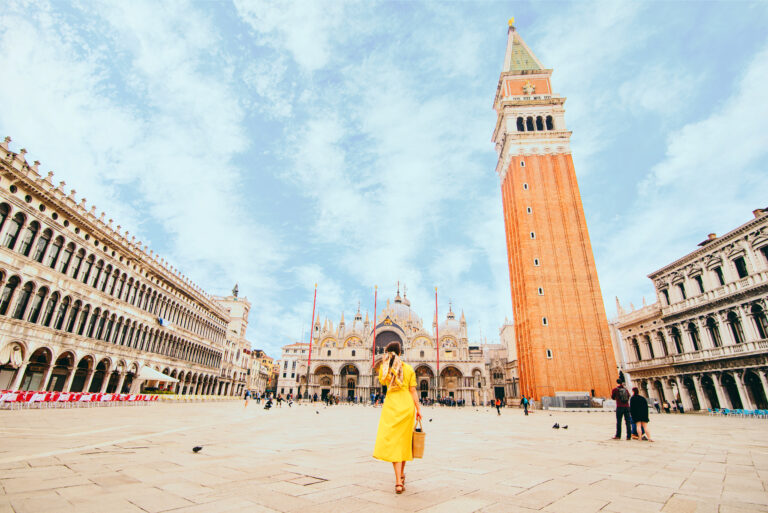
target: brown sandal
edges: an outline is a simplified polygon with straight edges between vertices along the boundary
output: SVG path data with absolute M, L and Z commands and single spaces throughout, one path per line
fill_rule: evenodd
M 395 487 L 396 494 L 402 494 L 404 490 L 404 486 L 401 484 L 396 484 Z

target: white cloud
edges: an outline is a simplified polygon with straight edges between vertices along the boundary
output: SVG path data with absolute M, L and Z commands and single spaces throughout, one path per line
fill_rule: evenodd
M 239 280 L 243 291 L 257 292 L 255 302 L 267 301 L 276 288 L 270 272 L 281 260 L 276 235 L 255 218 L 239 187 L 242 171 L 232 162 L 249 144 L 243 125 L 244 115 L 232 86 L 231 72 L 220 58 L 219 35 L 193 4 L 177 3 L 159 6 L 153 2 L 133 2 L 129 6 L 121 4 L 91 4 L 76 14 L 92 20 L 88 27 L 68 25 L 68 18 L 43 5 L 31 12 L 10 10 L 0 18 L 0 51 L 6 56 L 3 73 L 15 79 L 0 81 L 0 101 L 5 107 L 0 115 L 0 126 L 22 144 L 29 144 L 33 158 L 38 154 L 56 165 L 62 176 L 97 206 L 108 205 L 107 214 L 139 236 L 150 231 L 148 223 L 161 228 L 162 240 L 153 247 L 210 292 L 225 291 Z M 80 44 L 81 30 L 92 30 L 87 47 Z M 121 87 L 126 90 L 118 96 L 113 89 Z
M 768 80 L 768 46 L 764 46 L 755 56 L 742 77 L 738 79 L 732 95 L 703 120 L 688 124 L 668 136 L 665 158 L 653 167 L 639 186 L 636 203 L 621 215 L 617 223 L 620 228 L 606 244 L 610 252 L 604 263 L 601 277 L 603 288 L 611 295 L 622 293 L 630 299 L 652 290 L 652 285 L 645 275 L 697 248 L 696 243 L 705 239 L 708 232 L 725 233 L 749 220 L 752 209 L 765 206 L 765 193 L 768 189 L 768 175 L 765 171 L 768 147 L 765 143 L 765 135 L 768 131 L 768 105 L 764 100 L 764 85 Z
M 323 68 L 331 59 L 332 41 L 341 23 L 345 2 L 304 2 L 297 0 L 286 1 L 266 0 L 255 1 L 235 0 L 234 3 L 239 16 L 259 34 L 262 42 L 278 49 L 287 51 L 301 68 L 310 72 Z
M 689 95 L 693 84 L 699 83 L 701 79 L 692 77 L 678 69 L 665 69 L 660 66 L 649 66 L 640 70 L 631 80 L 627 80 L 619 86 L 618 93 L 621 102 L 625 108 L 631 111 L 649 111 L 668 116 L 675 114 L 686 104 L 685 97 Z

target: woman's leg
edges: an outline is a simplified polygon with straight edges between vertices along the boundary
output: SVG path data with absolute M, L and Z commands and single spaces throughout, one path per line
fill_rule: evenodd
M 403 482 L 404 484 L 405 476 L 404 470 L 406 462 L 404 461 L 402 462 L 401 463 L 401 473 L 400 471 L 401 477 L 401 482 Z
M 401 479 L 402 474 L 401 465 L 402 462 L 393 462 L 393 467 L 395 474 L 395 478 L 396 486 L 401 486 Z
M 647 421 L 642 423 L 643 429 L 648 440 L 649 441 L 653 441 L 651 437 L 650 433 L 648 429 L 648 425 Z

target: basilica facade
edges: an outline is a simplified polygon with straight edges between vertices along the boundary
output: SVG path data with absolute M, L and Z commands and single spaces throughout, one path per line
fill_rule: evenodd
M 506 362 L 499 364 L 494 381 L 490 379 L 491 371 L 481 346 L 471 346 L 467 336 L 467 322 L 462 312 L 457 320 L 451 306 L 445 318 L 438 326 L 439 346 L 436 339 L 434 323 L 425 327 L 421 317 L 411 308 L 410 300 L 398 292 L 393 301 L 388 301 L 376 319 L 374 348 L 374 322 L 358 310 L 353 319 L 347 321 L 342 313 L 338 325 L 328 320 L 315 322 L 310 358 L 308 344 L 291 344 L 283 348 L 283 358 L 278 364 L 281 372 L 278 384 L 278 392 L 324 397 L 331 395 L 344 399 L 356 397 L 362 399 L 370 398 L 370 394 L 384 392 L 377 378 L 385 347 L 392 341 L 400 342 L 403 348 L 403 360 L 415 369 L 418 393 L 421 398 L 452 398 L 456 400 L 465 400 L 467 404 L 484 402 L 496 396 L 503 398 L 513 392 L 512 388 L 504 386 L 503 370 Z

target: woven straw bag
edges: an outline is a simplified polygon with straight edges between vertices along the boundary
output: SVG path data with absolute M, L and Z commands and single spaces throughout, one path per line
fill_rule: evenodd
M 412 450 L 413 458 L 423 458 L 425 443 L 426 434 L 422 428 L 421 420 L 419 419 L 416 424 L 414 428 L 412 443 Z

